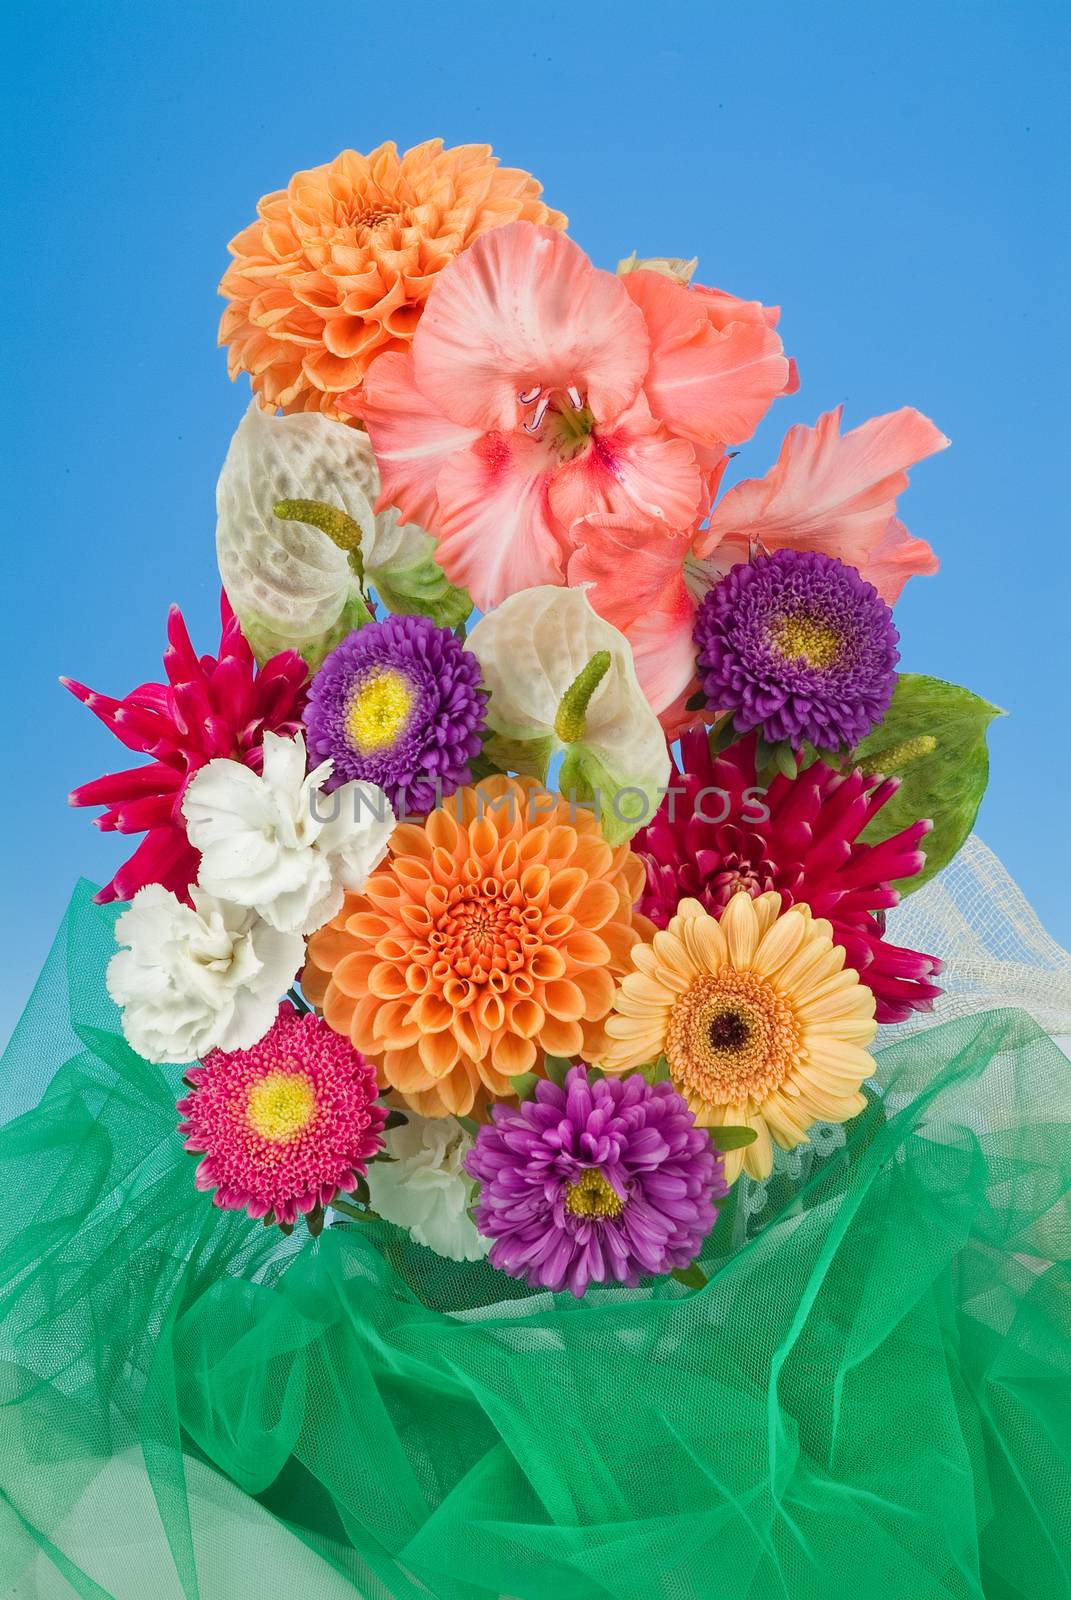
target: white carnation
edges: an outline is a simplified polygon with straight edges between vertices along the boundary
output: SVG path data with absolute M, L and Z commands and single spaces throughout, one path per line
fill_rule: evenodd
M 333 763 L 326 761 L 307 774 L 306 742 L 300 733 L 289 739 L 265 733 L 262 775 L 233 760 L 215 759 L 195 773 L 182 803 L 190 843 L 201 852 L 200 883 L 216 896 L 257 911 L 274 929 L 309 934 L 331 919 L 342 906 L 345 891 L 362 889 L 367 876 L 384 857 L 396 820 L 384 792 L 372 784 L 352 781 L 328 795 L 322 792 Z
M 265 1035 L 276 1017 L 279 1001 L 293 982 L 304 960 L 304 940 L 296 933 L 283 933 L 269 926 L 252 911 L 219 900 L 198 886 L 191 888 L 192 909 L 158 883 L 141 888 L 114 927 L 117 942 L 125 947 L 112 957 L 107 974 L 108 993 L 123 1010 L 122 1025 L 127 1040 L 142 1057 L 154 1063 L 187 1063 L 217 1047 L 227 1050 L 249 1048 Z
M 372 1209 L 387 1220 L 408 1229 L 415 1241 L 452 1260 L 477 1260 L 486 1255 L 491 1242 L 479 1234 L 468 1213 L 474 1199 L 475 1186 L 462 1167 L 473 1141 L 455 1117 L 428 1119 L 407 1110 L 407 1122 L 384 1135 L 386 1151 L 394 1160 L 371 1162 L 367 1178 Z

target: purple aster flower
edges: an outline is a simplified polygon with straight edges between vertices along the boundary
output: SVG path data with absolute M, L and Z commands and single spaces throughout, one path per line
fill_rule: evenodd
M 305 714 L 310 755 L 318 761 L 331 757 L 334 767 L 328 790 L 354 779 L 372 782 L 384 790 L 396 812 L 425 813 L 472 779 L 468 762 L 480 751 L 486 711 L 478 661 L 452 632 L 419 615 L 400 615 L 363 625 L 328 654 L 312 682 Z
M 651 1086 L 640 1074 L 591 1081 L 583 1065 L 571 1068 L 562 1087 L 541 1080 L 534 1098 L 514 1107 L 496 1104 L 466 1161 L 466 1171 L 481 1184 L 476 1220 L 480 1232 L 494 1241 L 488 1259 L 500 1270 L 556 1292 L 566 1287 L 579 1298 L 593 1281 L 636 1284 L 642 1275 L 658 1275 L 691 1263 L 718 1215 L 714 1202 L 727 1193 L 722 1160 L 681 1096 L 667 1081 Z
M 899 638 L 888 606 L 856 569 L 821 553 L 784 549 L 734 567 L 701 601 L 694 630 L 700 676 L 708 705 L 717 712 L 732 712 L 736 731 L 743 734 L 757 727 L 770 743 L 787 740 L 797 751 L 806 740 L 823 751 L 854 746 L 884 717 L 894 690 Z

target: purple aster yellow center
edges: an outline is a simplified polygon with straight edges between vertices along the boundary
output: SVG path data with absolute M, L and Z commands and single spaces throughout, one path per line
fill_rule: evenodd
M 597 1219 L 620 1216 L 625 1203 L 598 1168 L 590 1168 L 583 1171 L 577 1181 L 566 1186 L 564 1202 L 565 1209 L 575 1216 L 587 1219 Z
M 845 646 L 845 636 L 843 631 L 816 617 L 803 613 L 780 616 L 771 623 L 770 637 L 777 650 L 786 661 L 802 661 L 806 666 L 817 669 L 828 668 L 837 662 Z
M 350 700 L 345 719 L 346 735 L 352 747 L 362 755 L 386 749 L 395 743 L 407 725 L 416 695 L 414 688 L 402 672 L 392 669 L 375 672 L 358 684 Z
M 273 1143 L 288 1143 L 299 1137 L 312 1119 L 316 1110 L 316 1095 L 310 1077 L 302 1072 L 272 1071 L 253 1082 L 249 1090 L 245 1113 L 250 1126 L 260 1137 Z

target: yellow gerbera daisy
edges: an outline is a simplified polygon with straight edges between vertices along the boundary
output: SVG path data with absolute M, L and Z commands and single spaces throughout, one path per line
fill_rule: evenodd
M 731 900 L 718 921 L 693 898 L 681 901 L 667 928 L 630 951 L 635 970 L 620 981 L 605 1029 L 612 1043 L 599 1064 L 608 1072 L 623 1072 L 665 1055 L 671 1078 L 702 1126 L 751 1126 L 758 1136 L 752 1145 L 726 1154 L 726 1175 L 732 1182 L 742 1169 L 760 1180 L 772 1170 L 772 1140 L 785 1149 L 806 1141 L 808 1128 L 816 1121 L 844 1122 L 865 1108 L 860 1086 L 875 1068 L 867 1047 L 876 1032 L 874 997 L 853 969 L 845 967 L 845 950 L 832 942 L 830 922 L 814 918 L 805 903 L 782 912 L 780 895 L 774 891 L 755 898 L 740 890 Z

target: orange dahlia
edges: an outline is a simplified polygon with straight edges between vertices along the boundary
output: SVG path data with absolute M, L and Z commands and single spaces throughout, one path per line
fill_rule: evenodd
M 598 1054 L 607 1046 L 602 1025 L 610 1010 L 617 978 L 631 967 L 630 950 L 654 928 L 633 909 L 643 885 L 643 867 L 628 846 L 608 846 L 594 817 L 528 780 L 496 776 L 458 792 L 420 824 L 400 824 L 392 836 L 389 858 L 358 894 L 350 893 L 337 917 L 310 938 L 303 987 L 329 1024 L 377 1064 L 382 1085 L 396 1089 L 415 1110 L 430 1117 L 481 1110 L 490 1097 L 511 1095 L 510 1079 L 537 1066 L 543 1052 L 563 1057 Z
M 258 204 L 258 219 L 236 236 L 228 247 L 235 258 L 222 279 L 219 291 L 229 302 L 220 322 L 219 343 L 228 347 L 231 378 L 246 370 L 266 409 L 336 411 L 336 397 L 359 386 L 371 361 L 382 352 L 406 349 L 437 274 L 480 233 L 519 219 L 564 228 L 567 219 L 541 202 L 541 185 L 525 171 L 499 167 L 488 146 L 471 144 L 444 150 L 442 140 L 431 140 L 400 155 L 391 141 L 366 156 L 348 149 L 323 166 L 295 174 L 285 189 L 267 195 Z

